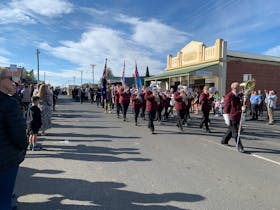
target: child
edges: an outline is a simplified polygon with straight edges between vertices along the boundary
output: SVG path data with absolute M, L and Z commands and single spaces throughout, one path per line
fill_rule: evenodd
M 32 107 L 28 109 L 27 114 L 27 118 L 26 116 L 27 122 L 27 126 L 29 138 L 29 149 L 34 151 L 38 149 L 36 146 L 37 139 L 37 135 L 40 128 L 42 124 L 41 119 L 41 112 L 39 108 L 38 107 L 39 101 L 39 97 L 35 96 L 34 95 L 31 99 L 32 103 Z

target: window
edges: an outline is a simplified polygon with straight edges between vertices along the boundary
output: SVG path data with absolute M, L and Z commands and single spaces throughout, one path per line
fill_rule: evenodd
M 243 74 L 243 81 L 245 82 L 252 79 L 252 74 Z

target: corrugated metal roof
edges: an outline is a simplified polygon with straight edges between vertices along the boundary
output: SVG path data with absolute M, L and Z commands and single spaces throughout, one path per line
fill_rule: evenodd
M 257 54 L 253 54 L 241 52 L 228 50 L 227 53 L 228 56 L 236 57 L 241 58 L 257 60 L 268 61 L 276 62 L 280 62 L 280 57 L 272 56 Z

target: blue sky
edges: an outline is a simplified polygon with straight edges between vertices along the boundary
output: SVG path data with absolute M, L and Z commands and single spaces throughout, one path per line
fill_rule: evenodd
M 36 48 L 40 49 L 40 79 L 43 79 L 45 71 L 46 81 L 56 85 L 74 84 L 80 84 L 80 71 L 83 70 L 83 82 L 92 82 L 92 69 L 91 64 L 95 64 L 95 82 L 99 81 L 103 71 L 105 58 L 108 58 L 108 65 L 112 70 L 115 76 L 121 76 L 124 59 L 126 63 L 126 76 L 132 76 L 136 60 L 140 75 L 144 75 L 148 65 L 151 74 L 157 74 L 164 71 L 167 53 L 174 55 L 191 40 L 202 41 L 208 46 L 213 45 L 217 38 L 222 38 L 227 41 L 229 49 L 244 52 L 280 56 L 280 0 L 175 0 L 171 1 L 153 0 L 16 0 L 9 1 L 0 0 L 0 66 L 7 66 L 14 64 L 24 66 L 27 70 L 37 69 Z

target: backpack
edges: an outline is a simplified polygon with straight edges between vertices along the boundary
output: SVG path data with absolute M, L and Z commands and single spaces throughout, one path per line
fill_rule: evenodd
M 33 121 L 33 114 L 31 108 L 28 108 L 27 112 L 26 113 L 26 123 L 28 127 L 30 126 L 32 121 Z

